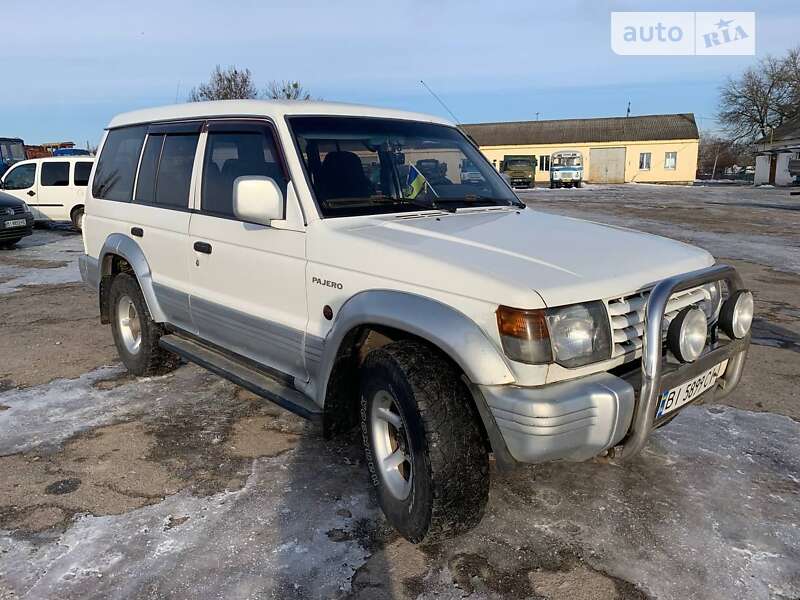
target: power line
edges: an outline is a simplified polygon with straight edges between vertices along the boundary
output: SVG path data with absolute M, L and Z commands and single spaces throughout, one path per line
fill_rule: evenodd
M 433 97 L 441 104 L 459 126 L 461 123 L 459 119 L 456 116 L 442 100 L 439 96 L 435 94 L 431 88 L 422 80 L 419 81 Z

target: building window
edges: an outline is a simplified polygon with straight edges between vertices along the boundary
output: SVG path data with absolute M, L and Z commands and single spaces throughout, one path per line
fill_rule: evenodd
M 549 171 L 550 165 L 550 155 L 540 155 L 538 163 L 540 171 Z
M 665 157 L 664 168 L 667 170 L 675 170 L 677 161 L 677 152 L 666 152 Z
M 645 153 L 640 153 L 639 160 L 639 170 L 650 170 L 651 164 L 651 153 L 647 152 Z

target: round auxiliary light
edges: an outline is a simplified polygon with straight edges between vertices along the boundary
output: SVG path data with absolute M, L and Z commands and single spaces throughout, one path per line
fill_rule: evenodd
M 681 362 L 694 362 L 700 355 L 705 345 L 708 332 L 707 321 L 705 314 L 701 309 L 694 307 L 685 307 L 672 321 L 668 329 L 667 340 L 668 347 Z
M 740 339 L 746 336 L 750 329 L 752 323 L 754 312 L 754 303 L 752 293 L 748 290 L 738 290 L 727 299 L 723 304 L 720 313 L 719 322 L 720 326 L 727 336 L 733 339 Z

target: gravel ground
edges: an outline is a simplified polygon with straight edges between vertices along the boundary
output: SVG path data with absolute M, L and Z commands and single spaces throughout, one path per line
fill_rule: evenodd
M 314 427 L 229 383 L 188 364 L 161 378 L 130 378 L 118 364 L 108 328 L 99 324 L 95 298 L 76 283 L 80 238 L 65 228 L 38 230 L 15 250 L 0 253 L 0 584 L 0 599 L 21 598 L 541 598 L 574 600 L 624 598 L 800 598 L 800 406 L 796 389 L 800 362 L 800 205 L 784 191 L 734 187 L 588 186 L 580 190 L 537 189 L 519 194 L 534 208 L 664 234 L 697 244 L 738 266 L 757 297 L 759 317 L 743 384 L 721 405 L 691 406 L 655 435 L 642 455 L 624 468 L 598 462 L 523 467 L 507 475 L 494 471 L 487 517 L 474 532 L 441 546 L 413 547 L 386 526 L 371 492 L 356 438 L 325 441 Z

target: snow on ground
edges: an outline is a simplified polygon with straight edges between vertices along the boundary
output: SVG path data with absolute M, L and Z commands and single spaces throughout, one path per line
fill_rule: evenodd
M 84 252 L 81 236 L 63 228 L 53 228 L 51 229 L 36 229 L 32 235 L 25 238 L 12 250 L 5 251 L 3 255 L 14 259 L 12 263 L 0 264 L 0 295 L 11 293 L 24 286 L 71 283 L 81 281 L 78 265 L 78 256 Z M 30 268 L 31 260 L 43 265 L 42 261 L 51 262 L 60 265 L 49 268 Z

